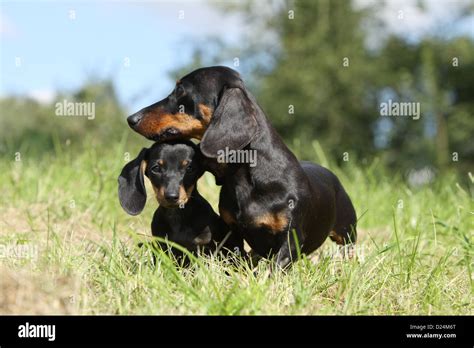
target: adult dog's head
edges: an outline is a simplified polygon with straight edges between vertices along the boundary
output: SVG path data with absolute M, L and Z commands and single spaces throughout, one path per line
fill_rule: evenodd
M 227 67 L 218 66 L 198 69 L 178 80 L 174 89 L 168 97 L 139 111 L 128 117 L 127 121 L 132 129 L 151 140 L 162 141 L 173 139 L 201 139 L 201 152 L 208 157 L 217 157 L 218 151 L 227 148 L 231 150 L 238 150 L 248 145 L 257 133 L 258 129 L 256 118 L 257 106 L 250 100 L 242 80 L 237 72 Z

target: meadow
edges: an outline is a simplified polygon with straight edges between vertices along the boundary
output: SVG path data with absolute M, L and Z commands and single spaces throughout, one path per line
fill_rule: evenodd
M 189 268 L 180 268 L 165 254 L 158 252 L 156 266 L 151 263 L 151 251 L 137 246 L 138 242 L 149 239 L 151 217 L 158 204 L 150 193 L 144 213 L 136 217 L 128 216 L 120 207 L 117 196 L 117 176 L 125 163 L 126 141 L 125 135 L 122 141 L 107 147 L 83 146 L 80 152 L 63 142 L 55 144 L 55 151 L 41 156 L 29 156 L 27 152 L 3 154 L 0 163 L 0 210 L 0 314 L 208 314 L 212 315 L 295 314 L 330 315 L 473 314 L 473 209 L 474 177 L 466 172 L 461 179 L 453 174 L 443 175 L 430 184 L 415 188 L 407 185 L 399 174 L 386 171 L 377 160 L 364 164 L 351 161 L 338 168 L 329 161 L 317 143 L 313 143 L 313 161 L 330 167 L 340 178 L 352 198 L 359 217 L 358 227 L 359 239 L 353 259 L 342 258 L 329 238 L 318 252 L 303 258 L 286 272 L 269 273 L 269 261 L 260 261 L 255 271 L 243 262 L 234 263 L 213 257 L 198 257 Z M 198 188 L 216 210 L 218 201 L 218 189 L 211 174 L 207 174 L 200 180 Z M 130 150 L 130 158 L 134 157 L 139 148 Z

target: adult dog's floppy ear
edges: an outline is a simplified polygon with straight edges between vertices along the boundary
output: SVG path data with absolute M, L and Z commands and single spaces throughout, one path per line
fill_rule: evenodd
M 255 107 L 246 94 L 241 88 L 229 88 L 224 91 L 217 107 L 214 112 L 211 122 L 206 131 L 200 143 L 200 149 L 205 156 L 213 158 L 218 157 L 218 150 L 225 150 L 226 146 L 230 150 L 240 150 L 249 144 L 258 131 L 258 127 L 255 115 L 257 111 Z
M 123 168 L 121 173 L 118 178 L 118 190 L 119 200 L 122 207 L 129 215 L 138 215 L 143 209 L 145 205 L 147 196 L 144 181 L 144 172 L 146 168 L 146 162 L 145 158 L 147 149 L 143 148 L 135 159 L 126 164 Z

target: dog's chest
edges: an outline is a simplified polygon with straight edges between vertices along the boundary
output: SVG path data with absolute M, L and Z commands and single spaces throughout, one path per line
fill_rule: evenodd
M 166 236 L 169 240 L 182 245 L 185 246 L 191 245 L 194 238 L 199 234 L 200 230 L 199 231 L 200 226 L 195 220 L 189 219 L 183 214 L 175 213 L 171 213 L 173 214 L 168 214 L 167 219 L 168 225 L 170 226 L 169 231 L 166 232 Z
M 230 186 L 226 188 L 228 193 L 227 198 L 227 204 L 223 204 L 221 208 L 221 216 L 228 225 L 238 225 L 239 229 L 250 230 L 258 230 L 276 235 L 287 230 L 291 219 L 291 210 L 279 196 L 266 195 L 262 194 L 259 188 L 246 182 L 240 181 L 240 185 Z

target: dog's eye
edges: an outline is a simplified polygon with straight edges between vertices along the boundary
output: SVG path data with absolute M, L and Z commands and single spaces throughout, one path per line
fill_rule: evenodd
M 157 164 L 158 165 L 156 165 L 151 168 L 151 172 L 154 174 L 159 174 L 161 171 L 161 166 Z
M 188 172 L 191 172 L 194 168 L 191 162 L 190 162 L 186 168 L 187 173 Z

